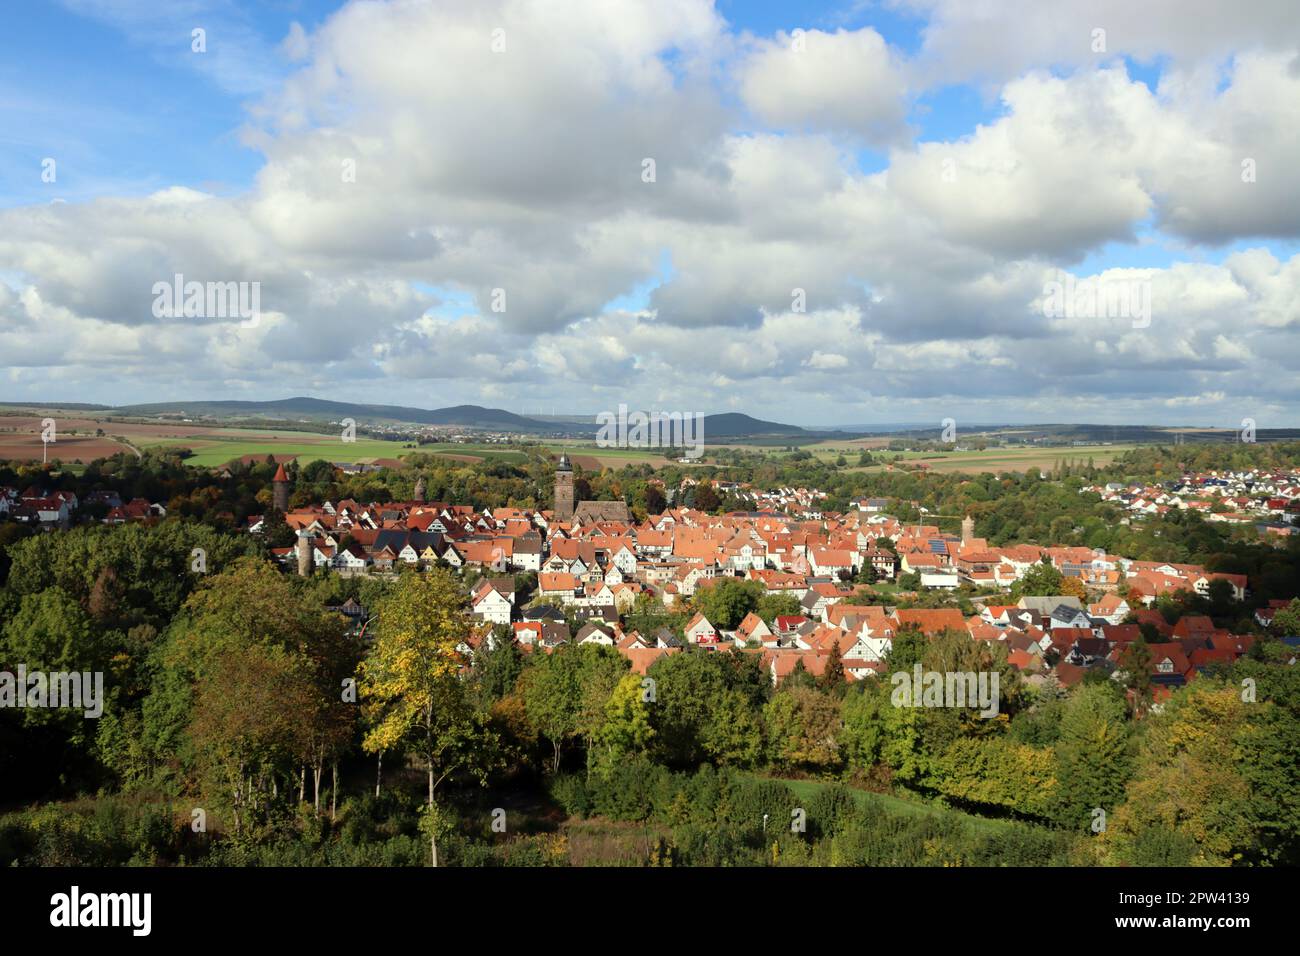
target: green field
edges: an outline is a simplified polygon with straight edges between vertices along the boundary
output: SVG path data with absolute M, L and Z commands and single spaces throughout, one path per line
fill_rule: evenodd
M 653 467 L 661 467 L 671 462 L 663 456 L 663 449 L 651 448 L 634 448 L 600 447 L 593 441 L 574 441 L 550 442 L 545 446 L 552 454 L 557 455 L 563 452 L 569 455 L 596 459 L 602 466 L 616 469 L 633 464 L 649 464 Z
M 468 463 L 483 461 L 491 463 L 502 462 L 513 464 L 520 464 L 528 460 L 525 451 L 515 449 L 508 445 L 469 443 L 455 443 L 445 442 L 424 444 L 414 449 L 407 449 L 408 454 L 416 452 L 444 457 L 454 461 L 462 460 Z
M 308 432 L 285 431 L 273 433 L 235 429 L 196 429 L 194 438 L 170 436 L 131 436 L 132 443 L 140 448 L 188 447 L 195 453 L 185 463 L 197 467 L 215 467 L 247 455 L 296 455 L 300 464 L 320 459 L 338 462 L 352 462 L 367 458 L 398 458 L 413 451 L 400 442 L 360 438 L 353 442 L 343 442 L 339 436 Z
M 1107 465 L 1130 450 L 1142 446 L 1134 444 L 1098 444 L 1026 447 L 1014 446 L 952 452 L 889 452 L 882 449 L 868 449 L 874 458 L 887 457 L 905 462 L 924 463 L 930 471 L 985 473 L 1022 472 L 1032 468 L 1050 470 L 1061 460 L 1086 463 L 1090 458 L 1098 468 Z M 853 465 L 862 448 L 837 443 L 809 448 L 818 458 L 832 462 L 842 453 L 853 471 L 875 472 L 884 470 L 884 464 L 861 467 Z

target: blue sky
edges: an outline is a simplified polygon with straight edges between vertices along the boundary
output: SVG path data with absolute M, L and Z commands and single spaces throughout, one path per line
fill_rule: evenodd
M 584 0 L 555 3 L 553 19 L 572 18 L 574 45 L 635 77 L 646 54 L 667 65 L 683 90 L 690 79 L 680 51 L 705 45 L 712 104 L 640 82 L 614 93 L 641 114 L 621 132 L 631 150 L 650 150 L 639 130 L 684 109 L 679 142 L 662 148 L 692 168 L 665 167 L 668 186 L 650 207 L 622 186 L 590 181 L 600 138 L 573 144 L 574 182 L 531 196 L 528 147 L 550 136 L 545 100 L 533 140 L 502 133 L 500 146 L 473 143 L 483 117 L 512 112 L 513 99 L 478 101 L 471 60 L 446 76 L 415 48 L 409 90 L 386 91 L 387 21 L 427 32 L 429 49 L 466 23 L 490 24 L 499 0 L 406 7 L 303 0 L 187 0 L 166 6 L 136 0 L 68 0 L 30 5 L 0 32 L 0 225 L 14 236 L 0 251 L 0 338 L 16 336 L 3 384 L 11 396 L 124 401 L 200 387 L 206 396 L 283 392 L 305 329 L 317 388 L 366 401 L 419 382 L 414 403 L 508 404 L 522 379 L 544 384 L 561 406 L 595 401 L 586 381 L 600 369 L 617 370 L 601 399 L 612 405 L 622 387 L 645 405 L 680 393 L 681 362 L 716 354 L 705 411 L 736 409 L 813 421 L 922 420 L 969 399 L 986 422 L 1018 413 L 1063 419 L 1102 395 L 1117 420 L 1234 420 L 1243 403 L 1271 416 L 1295 413 L 1293 323 L 1278 298 L 1297 252 L 1293 145 L 1276 131 L 1294 127 L 1283 88 L 1298 43 L 1284 4 L 1266 0 L 1251 23 L 1227 14 L 1178 20 L 1171 0 L 1134 12 L 1109 0 L 1064 0 L 1059 18 L 1014 0 L 973 9 L 951 0 L 814 3 L 716 0 L 721 29 L 704 26 L 707 0 L 649 3 L 646 24 L 680 24 L 685 46 L 657 37 L 629 55 L 628 17 L 586 31 L 608 11 Z M 227 272 L 262 263 L 280 278 L 266 293 L 278 317 L 255 338 L 268 360 L 170 378 L 133 314 L 122 314 L 122 267 L 144 253 L 156 273 L 231 257 Z M 1115 269 L 1151 269 L 1172 326 L 1143 344 L 1120 326 L 1066 346 L 1061 329 L 1024 322 L 1038 271 L 1052 266 L 1084 277 Z M 296 229 L 293 223 L 340 213 L 330 196 L 288 188 L 326 141 L 362 145 L 403 168 L 426 161 L 437 184 L 403 177 L 404 199 L 376 192 L 333 225 Z M 596 130 L 616 115 L 556 57 L 544 88 L 570 131 Z M 795 341 L 782 327 L 783 284 L 812 285 L 813 327 L 838 341 Z M 799 27 L 843 57 L 827 76 L 800 73 L 782 38 Z M 1261 154 L 1260 189 L 1216 197 L 1209 165 Z M 1077 378 L 1065 383 L 1016 364 L 1026 341 L 1077 357 Z M 957 156 L 976 187 L 953 206 L 925 174 L 943 155 Z M 484 336 L 513 348 L 463 381 L 443 371 Z M 874 48 L 856 39 L 879 35 L 889 56 L 860 90 L 835 74 Z M 483 307 L 501 271 L 525 313 L 493 318 Z M 38 315 L 66 324 L 66 348 L 21 337 Z M 378 310 L 360 323 L 378 338 L 334 345 L 350 308 Z M 1116 39 L 1104 58 L 1079 55 L 1092 23 L 1105 21 Z M 1065 132 L 1055 155 L 1034 143 L 1033 111 Z M 96 367 L 95 356 L 112 354 L 157 382 Z M 824 232 L 795 254 L 787 283 L 784 238 Z M 193 234 L 194 197 L 215 216 L 210 236 Z M 205 354 L 249 355 L 220 329 Z M 430 262 L 399 255 L 402 239 L 440 253 Z M 509 186 L 509 198 L 482 193 L 477 171 Z M 810 221 L 785 204 L 794 197 L 827 211 Z M 1152 121 L 1163 131 L 1132 156 L 1124 155 Z M 1117 66 L 1128 75 L 1109 89 L 1092 79 Z M 304 127 L 291 107 L 298 97 L 318 111 Z M 348 70 L 325 82 L 310 71 L 344 62 Z M 586 363 L 572 343 L 597 343 L 602 354 Z M 1212 317 L 1229 308 L 1254 310 L 1252 321 Z M 1245 356 L 1258 346 L 1257 360 L 1281 364 L 1263 376 Z M 346 109 L 328 127 L 318 118 L 338 100 Z M 207 52 L 191 51 L 193 28 L 206 30 Z M 726 201 L 703 209 L 700 182 Z M 1064 114 L 1093 98 L 1099 108 L 1077 119 Z M 1201 75 L 1214 76 L 1208 100 L 1196 93 Z M 57 162 L 56 182 L 41 180 L 45 159 Z M 1025 395 L 1003 401 L 1009 374 Z M 1103 137 L 1071 139 L 1080 122 Z M 437 333 L 418 327 L 420 314 L 439 320 Z M 840 208 L 855 225 L 847 234 L 834 220 Z M 403 142 L 415 122 L 427 143 Z M 61 202 L 60 219 L 34 212 Z M 1003 96 L 1016 87 L 1021 116 Z M 1159 156 L 1175 136 L 1188 142 Z

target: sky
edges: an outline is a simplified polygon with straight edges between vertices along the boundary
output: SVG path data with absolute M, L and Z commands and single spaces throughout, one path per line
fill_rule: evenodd
M 1293 427 L 1300 423 L 1300 32 L 1292 1 L 987 0 L 871 0 L 801 3 L 735 0 L 335 0 L 45 0 L 0 15 L 0 400 L 104 403 L 295 396 L 430 407 L 472 403 L 531 413 L 738 411 L 793 424 L 1056 422 Z M 231 282 L 249 308 L 201 295 L 185 310 L 186 283 L 207 292 Z

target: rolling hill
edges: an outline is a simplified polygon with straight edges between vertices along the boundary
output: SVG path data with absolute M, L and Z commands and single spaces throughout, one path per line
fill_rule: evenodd
M 349 403 L 304 397 L 268 401 L 211 401 L 155 403 L 117 407 L 112 413 L 123 416 L 142 417 L 183 414 L 192 417 L 222 417 L 290 419 L 297 418 L 330 421 L 352 418 L 360 422 L 402 422 L 422 424 L 459 426 L 493 430 L 531 432 L 558 430 L 557 424 L 537 421 L 503 410 L 471 405 L 463 405 L 431 410 L 411 407 Z

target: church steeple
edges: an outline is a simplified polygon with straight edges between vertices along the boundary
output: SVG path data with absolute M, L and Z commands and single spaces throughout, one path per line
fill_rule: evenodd
M 556 466 L 554 489 L 554 510 L 555 518 L 560 521 L 568 521 L 573 517 L 575 499 L 574 478 L 570 462 L 566 454 L 562 454 Z

